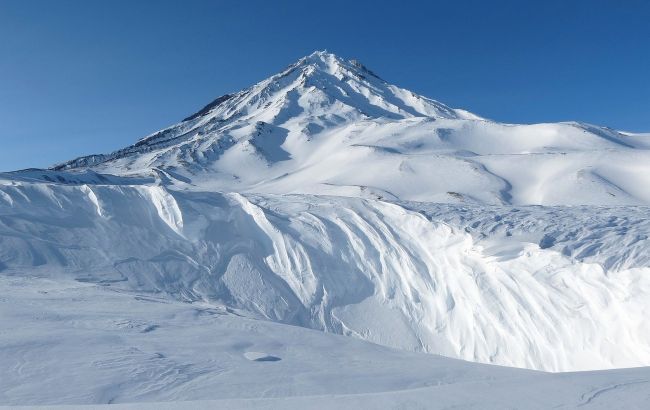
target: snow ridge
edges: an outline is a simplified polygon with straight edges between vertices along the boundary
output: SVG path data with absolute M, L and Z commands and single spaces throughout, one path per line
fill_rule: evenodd
M 598 209 L 604 225 L 591 224 L 588 237 L 558 238 L 560 249 L 576 249 L 574 255 L 555 250 L 551 241 L 553 218 L 537 233 L 528 226 L 530 219 L 545 220 L 544 210 L 525 208 L 514 215 L 509 208 L 492 208 L 482 221 L 455 221 L 450 215 L 464 215 L 468 209 L 348 198 L 295 195 L 269 196 L 170 191 L 154 186 L 72 186 L 43 183 L 1 187 L 0 216 L 0 266 L 4 275 L 32 272 L 44 277 L 75 279 L 192 302 L 201 301 L 238 308 L 260 318 L 343 334 L 406 350 L 430 352 L 473 361 L 556 371 L 650 365 L 650 329 L 645 324 L 650 305 L 650 272 L 646 258 L 648 223 L 636 210 Z M 555 216 L 579 229 L 589 217 L 585 209 L 554 209 Z M 586 256 L 590 242 L 601 234 L 614 248 Z M 499 218 L 510 228 L 510 235 L 487 223 Z M 638 253 L 621 252 L 630 240 L 640 247 Z M 625 262 L 613 263 L 613 256 L 625 257 Z

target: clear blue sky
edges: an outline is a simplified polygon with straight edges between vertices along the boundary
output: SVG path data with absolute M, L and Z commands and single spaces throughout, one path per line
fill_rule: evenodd
M 301 1 L 152 1 L 72 1 L 0 0 L 0 170 L 46 166 L 84 154 L 107 152 L 126 145 L 151 132 L 181 120 L 221 94 L 239 90 L 277 72 L 300 57 L 322 48 L 348 58 L 356 58 L 392 83 L 495 120 L 520 123 L 577 120 L 633 131 L 650 131 L 650 2 L 645 0 L 503 1 L 355 1 L 351 0 Z

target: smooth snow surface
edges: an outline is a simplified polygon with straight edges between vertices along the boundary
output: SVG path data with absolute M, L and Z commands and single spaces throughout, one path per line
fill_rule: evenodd
M 517 125 L 495 123 L 389 84 L 361 64 L 318 51 L 248 89 L 220 97 L 184 121 L 114 153 L 80 158 L 47 170 L 29 169 L 0 175 L 0 404 L 74 404 L 191 401 L 167 406 L 257 408 L 347 407 L 464 408 L 646 408 L 650 403 L 648 368 L 553 374 L 458 361 L 454 359 L 556 372 L 650 366 L 650 141 L 647 134 L 631 134 L 580 123 Z
M 0 312 L 4 329 L 0 336 L 0 402 L 5 405 L 52 405 L 38 408 L 67 409 L 248 409 L 360 408 L 415 409 L 469 408 L 492 409 L 515 408 L 542 409 L 646 409 L 650 404 L 650 369 L 646 368 L 580 373 L 553 374 L 471 363 L 425 354 L 400 351 L 354 339 L 246 317 L 243 313 L 225 307 L 198 303 L 187 304 L 138 292 L 125 292 L 106 286 L 69 281 L 3 276 L 0 280 Z M 249 352 L 264 352 L 282 360 L 258 361 L 248 359 Z M 71 406 L 85 403 L 112 403 L 108 406 Z

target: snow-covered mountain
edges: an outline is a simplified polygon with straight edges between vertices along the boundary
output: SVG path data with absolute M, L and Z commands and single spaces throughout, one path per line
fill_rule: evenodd
M 563 205 L 568 204 L 650 204 L 650 140 L 647 136 L 626 134 L 609 129 L 578 123 L 515 125 L 495 123 L 389 84 L 358 62 L 345 60 L 327 52 L 315 52 L 275 75 L 245 90 L 222 96 L 182 122 L 143 138 L 135 144 L 110 154 L 87 156 L 56 166 L 54 170 L 73 170 L 91 167 L 98 172 L 119 175 L 154 175 L 169 185 L 210 190 L 282 194 L 289 193 L 325 194 L 374 198 L 445 202 Z
M 304 329 L 287 331 L 287 324 L 344 335 L 403 350 L 438 354 L 473 361 L 551 371 L 599 369 L 650 365 L 650 139 L 648 134 L 632 134 L 580 123 L 513 125 L 494 122 L 391 85 L 358 62 L 318 51 L 246 90 L 222 96 L 185 120 L 113 153 L 82 157 L 45 170 L 33 169 L 0 174 L 0 310 L 4 301 L 22 305 L 20 312 L 5 308 L 6 323 L 63 323 L 93 339 L 92 368 L 87 374 L 111 386 L 88 398 L 68 388 L 75 402 L 103 402 L 124 396 L 140 400 L 205 398 L 212 379 L 224 383 L 215 366 L 253 343 L 240 339 L 245 331 L 266 350 L 294 344 L 280 334 L 294 334 L 336 350 L 334 336 L 318 337 Z M 15 336 L 0 332 L 0 386 L 10 404 L 23 399 L 25 374 L 51 376 L 56 364 L 42 358 L 59 344 L 43 344 L 46 337 L 39 325 L 15 326 Z M 179 330 L 186 317 L 201 323 L 201 330 L 183 330 L 184 334 L 209 334 L 209 328 L 227 335 L 217 362 L 197 363 L 197 355 L 184 356 L 171 331 L 165 331 L 169 349 L 152 339 L 159 327 Z M 89 317 L 127 313 L 102 300 L 119 300 L 155 315 L 157 323 L 127 319 L 129 329 L 139 328 L 137 335 L 114 336 L 124 321 Z M 438 381 L 465 382 L 477 371 L 483 381 L 482 367 L 443 363 L 437 357 Z M 87 303 L 96 312 L 79 318 L 65 309 L 67 297 Z M 138 387 L 104 381 L 106 376 L 124 372 L 137 376 Z M 414 365 L 414 380 L 397 383 L 402 388 L 432 386 L 419 379 L 427 370 Z M 504 373 L 504 387 L 511 378 L 543 381 L 535 372 Z M 205 310 L 229 316 L 214 327 L 202 317 Z M 304 363 L 318 363 L 294 345 L 286 353 L 299 351 Z M 416 357 L 401 351 L 389 365 Z M 345 370 L 357 374 L 356 359 L 350 357 Z M 276 384 L 258 394 L 287 392 Z M 324 394 L 308 384 L 295 391 Z M 258 326 L 275 335 L 271 341 L 259 335 Z M 635 384 L 633 372 L 617 385 Z M 117 344 L 126 349 L 117 358 L 111 348 Z M 325 367 L 330 376 L 341 359 Z M 63 351 L 58 353 L 74 359 L 78 352 Z M 354 348 L 374 353 L 367 343 Z M 151 301 L 170 307 L 152 308 Z M 255 325 L 256 319 L 273 322 Z

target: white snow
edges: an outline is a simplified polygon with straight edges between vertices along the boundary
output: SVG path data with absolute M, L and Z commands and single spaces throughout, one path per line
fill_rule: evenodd
M 0 314 L 4 328 L 0 335 L 0 402 L 14 409 L 186 409 L 239 408 L 243 409 L 410 408 L 442 409 L 451 407 L 492 409 L 513 408 L 544 409 L 550 408 L 641 409 L 650 404 L 650 371 L 646 368 L 580 373 L 545 373 L 465 362 L 428 354 L 400 351 L 354 339 L 246 317 L 244 312 L 198 302 L 190 304 L 142 293 L 121 291 L 108 286 L 61 280 L 0 276 Z
M 270 196 L 168 191 L 160 187 L 97 185 L 89 197 L 87 185 L 36 184 L 0 187 L 11 202 L 0 206 L 0 258 L 5 275 L 35 272 L 40 276 L 74 278 L 95 283 L 112 282 L 117 288 L 160 293 L 176 299 L 227 304 L 263 318 L 343 334 L 402 349 L 437 353 L 473 361 L 555 371 L 598 369 L 650 365 L 650 329 L 646 319 L 650 309 L 650 272 L 648 256 L 649 208 L 517 208 L 406 203 L 336 197 L 294 195 Z
M 516 125 L 496 123 L 389 84 L 361 64 L 318 51 L 253 87 L 218 99 L 193 116 L 115 153 L 80 158 L 50 169 L 0 173 L 0 405 L 177 402 L 156 407 L 315 408 L 397 407 L 460 408 L 548 407 L 645 408 L 650 402 L 648 369 L 604 370 L 650 365 L 650 143 L 647 134 L 633 134 L 580 123 Z M 601 369 L 586 373 L 546 373 L 465 362 L 452 359 L 556 372 Z
M 87 165 L 107 174 L 153 176 L 153 168 L 167 173 L 166 183 L 180 189 L 287 194 L 292 193 L 325 194 L 439 202 L 476 202 L 490 204 L 587 205 L 650 204 L 650 142 L 647 134 L 630 134 L 582 123 L 515 125 L 492 122 L 463 110 L 455 110 L 435 101 L 384 82 L 361 65 L 324 52 L 316 52 L 292 65 L 284 71 L 245 90 L 218 99 L 214 106 L 183 122 L 153 134 L 132 146 L 108 155 L 85 157 L 60 165 L 56 169 L 84 170 Z

